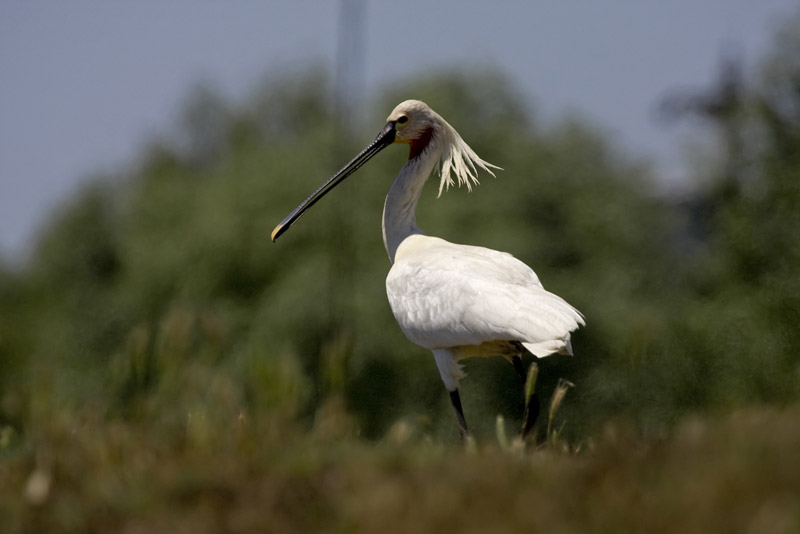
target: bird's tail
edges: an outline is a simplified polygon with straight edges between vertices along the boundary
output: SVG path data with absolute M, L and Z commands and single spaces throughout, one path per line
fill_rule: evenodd
M 534 355 L 538 357 L 545 357 L 555 353 L 569 355 L 573 355 L 571 343 L 568 335 L 565 339 L 555 339 L 536 343 L 522 342 L 523 346 Z

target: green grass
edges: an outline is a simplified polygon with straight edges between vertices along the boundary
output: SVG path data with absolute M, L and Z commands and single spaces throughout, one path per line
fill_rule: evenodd
M 412 423 L 398 421 L 380 442 L 361 440 L 341 402 L 333 399 L 322 407 L 309 427 L 282 416 L 233 414 L 227 419 L 198 411 L 183 418 L 153 416 L 145 421 L 128 421 L 93 408 L 55 408 L 39 416 L 24 438 L 4 430 L 0 463 L 0 514 L 4 532 L 172 532 L 176 533 L 247 532 L 536 532 L 559 533 L 610 532 L 686 533 L 699 532 L 797 532 L 800 527 L 800 407 L 754 408 L 724 416 L 689 417 L 664 435 L 643 436 L 624 423 L 608 424 L 602 433 L 582 443 L 568 444 L 558 439 L 524 450 L 492 439 L 469 448 L 436 442 Z

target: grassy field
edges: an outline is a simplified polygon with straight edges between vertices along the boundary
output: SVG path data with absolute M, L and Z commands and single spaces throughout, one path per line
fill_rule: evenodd
M 609 424 L 600 435 L 581 444 L 555 441 L 526 449 L 493 440 L 467 447 L 436 442 L 409 423 L 399 421 L 379 442 L 368 442 L 354 435 L 352 423 L 337 401 L 330 401 L 317 413 L 313 425 L 306 428 L 281 417 L 250 418 L 244 412 L 224 422 L 202 413 L 187 413 L 185 418 L 157 418 L 138 423 L 109 418 L 96 409 L 55 409 L 40 417 L 25 440 L 4 429 L 0 467 L 0 516 L 4 532 L 122 532 L 126 533 L 297 532 L 535 532 L 552 533 L 619 532 L 675 533 L 712 532 L 784 533 L 800 531 L 800 406 L 750 409 L 723 416 L 689 417 L 664 435 L 642 436 L 623 423 Z

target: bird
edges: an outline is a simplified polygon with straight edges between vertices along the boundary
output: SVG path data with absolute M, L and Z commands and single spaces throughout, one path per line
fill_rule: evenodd
M 560 297 L 546 290 L 533 270 L 511 254 L 477 246 L 457 244 L 423 233 L 416 223 L 416 207 L 424 185 L 435 168 L 440 176 L 438 195 L 456 184 L 471 190 L 478 182 L 479 169 L 495 177 L 492 169 L 503 170 L 481 159 L 446 120 L 421 100 L 406 100 L 397 105 L 387 118 L 385 126 L 371 143 L 339 171 L 326 181 L 276 226 L 271 235 L 273 243 L 295 223 L 309 208 L 383 149 L 393 144 L 409 144 L 409 156 L 390 188 L 385 199 L 382 221 L 383 242 L 392 265 L 386 279 L 386 292 L 390 306 L 400 328 L 410 341 L 432 352 L 442 381 L 449 394 L 461 438 L 467 441 L 470 437 L 459 394 L 459 381 L 466 376 L 459 361 L 471 357 L 501 356 L 511 362 L 524 384 L 527 373 L 522 358 L 528 352 L 538 359 L 555 353 L 572 355 L 571 333 L 585 324 L 584 315 Z M 526 401 L 521 434 L 524 439 L 534 425 L 539 409 L 539 399 L 534 394 Z

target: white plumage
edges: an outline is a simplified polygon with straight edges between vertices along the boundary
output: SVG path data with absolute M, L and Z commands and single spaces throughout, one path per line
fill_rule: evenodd
M 480 247 L 454 244 L 435 237 L 412 234 L 401 243 L 386 281 L 387 294 L 391 308 L 402 330 L 412 342 L 429 349 L 442 349 L 457 361 L 463 357 L 503 355 L 510 358 L 519 353 L 519 349 L 506 341 L 518 341 L 535 356 L 542 357 L 558 352 L 570 353 L 570 332 L 584 322 L 580 313 L 562 299 L 544 289 L 535 273 L 526 265 L 509 254 Z M 444 369 L 438 365 L 448 391 L 457 388 L 461 372 L 452 373 L 458 367 L 447 364 Z
M 438 165 L 441 177 L 439 192 L 456 183 L 469 187 L 478 183 L 477 172 L 481 169 L 493 175 L 491 168 L 499 168 L 480 159 L 447 122 L 423 102 L 408 100 L 398 105 L 389 116 L 385 127 L 372 144 L 324 184 L 277 226 L 272 235 L 273 241 L 293 224 L 310 206 L 382 149 L 392 143 L 410 144 L 410 155 L 391 187 L 385 201 L 382 227 L 386 250 L 393 264 L 386 281 L 387 294 L 392 311 L 401 329 L 411 341 L 432 351 L 442 379 L 450 394 L 463 437 L 468 435 L 458 394 L 459 379 L 465 377 L 458 360 L 475 356 L 503 356 L 513 363 L 520 374 L 524 375 L 520 356 L 526 349 L 539 358 L 555 353 L 571 354 L 570 333 L 584 323 L 583 316 L 563 299 L 545 290 L 533 270 L 510 254 L 480 247 L 454 244 L 439 238 L 424 235 L 416 223 L 416 206 L 425 181 Z M 533 424 L 528 420 L 523 428 L 523 435 Z

